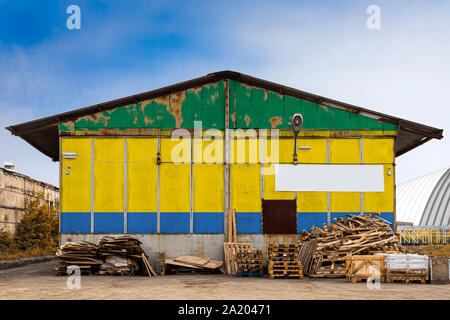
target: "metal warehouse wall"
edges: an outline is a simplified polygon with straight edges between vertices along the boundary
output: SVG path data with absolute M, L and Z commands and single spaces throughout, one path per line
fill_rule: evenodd
M 228 205 L 236 210 L 237 232 L 241 241 L 250 241 L 262 249 L 271 241 L 291 241 L 297 239 L 302 230 L 310 230 L 312 225 L 320 226 L 348 213 L 379 212 L 384 219 L 394 222 L 394 178 L 395 174 L 394 157 L 395 126 L 341 110 L 321 106 L 266 90 L 247 86 L 230 80 L 192 89 L 85 117 L 60 125 L 61 143 L 61 225 L 62 241 L 81 239 L 97 242 L 103 234 L 134 234 L 144 242 L 144 249 L 154 252 L 167 251 L 169 256 L 180 254 L 197 254 L 221 259 L 225 237 Z M 304 129 L 296 145 L 308 148 L 298 150 L 299 164 L 378 164 L 384 167 L 384 192 L 275 192 L 275 174 L 263 174 L 270 161 L 283 164 L 293 164 L 294 140 L 290 128 L 289 118 L 297 111 L 305 116 Z M 262 200 L 296 200 L 296 234 L 273 235 L 263 233 L 264 225 Z M 193 138 L 196 121 L 202 121 L 200 135 L 211 134 L 210 128 L 216 129 L 214 138 L 207 141 L 200 139 L 184 139 L 185 146 L 171 139 L 170 134 L 177 128 L 186 128 L 185 135 Z M 229 138 L 223 128 L 256 129 L 244 132 L 229 131 Z M 199 154 L 211 154 L 214 159 L 213 165 L 201 158 Z M 175 163 L 171 153 L 175 147 L 180 158 L 182 163 Z M 76 152 L 76 159 L 64 159 L 63 152 Z M 279 128 L 279 140 L 272 140 L 269 136 Z M 279 158 L 274 160 L 274 150 L 279 150 Z M 158 152 L 162 163 L 157 163 Z

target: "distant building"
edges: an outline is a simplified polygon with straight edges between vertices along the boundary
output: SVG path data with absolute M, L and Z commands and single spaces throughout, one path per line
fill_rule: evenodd
M 406 223 L 407 222 L 416 226 L 450 226 L 450 166 L 398 185 L 396 194 L 397 202 L 397 222 L 400 226 L 400 222 Z
M 58 203 L 59 195 L 59 189 L 54 186 L 31 178 L 25 175 L 15 172 L 13 164 L 5 162 L 5 168 L 0 168 L 0 230 L 8 230 L 12 233 L 16 232 L 17 226 L 22 218 L 25 211 L 24 207 L 25 203 L 25 199 L 27 196 L 31 198 L 35 197 L 38 193 L 44 193 L 45 196 L 50 205 L 55 205 Z

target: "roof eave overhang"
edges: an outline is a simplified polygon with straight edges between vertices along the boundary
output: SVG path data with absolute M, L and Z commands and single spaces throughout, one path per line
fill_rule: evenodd
M 7 128 L 12 134 L 20 137 L 37 149 L 48 156 L 54 161 L 58 161 L 58 155 L 59 141 L 45 141 L 41 143 L 32 138 L 36 133 L 40 133 L 52 139 L 58 134 L 58 124 L 64 122 L 73 120 L 86 115 L 111 109 L 130 104 L 134 104 L 146 100 L 183 90 L 226 79 L 238 81 L 247 84 L 310 101 L 327 106 L 370 117 L 385 122 L 396 124 L 398 126 L 399 136 L 402 132 L 412 135 L 411 141 L 400 147 L 395 151 L 397 157 L 432 139 L 443 139 L 443 130 L 421 124 L 381 113 L 368 109 L 320 96 L 247 75 L 232 71 L 222 71 L 208 74 L 208 75 L 150 91 L 82 108 L 8 127 Z M 46 147 L 46 143 L 52 147 Z

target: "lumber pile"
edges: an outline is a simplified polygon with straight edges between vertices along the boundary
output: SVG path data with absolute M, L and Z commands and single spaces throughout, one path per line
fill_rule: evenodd
M 303 278 L 303 274 L 301 261 L 299 260 L 300 244 L 298 243 L 282 243 L 280 244 L 269 244 L 268 251 L 268 270 L 269 278 L 273 279 L 276 278 Z
M 263 277 L 263 270 L 262 253 L 262 249 L 242 248 L 238 248 L 236 251 L 237 275 L 240 277 L 252 277 L 256 276 Z
M 166 258 L 165 263 L 166 266 L 165 271 L 166 274 L 170 273 L 179 274 L 201 274 L 218 273 L 222 273 L 221 268 L 224 262 L 222 261 L 213 260 L 209 258 L 192 256 L 181 256 L 174 259 L 170 259 Z
M 82 243 L 67 242 L 60 246 L 57 251 L 56 254 L 59 265 L 52 270 L 58 274 L 56 275 L 67 275 L 67 267 L 73 265 L 77 265 L 80 269 L 82 274 L 87 274 L 96 272 L 98 270 L 98 266 L 102 264 L 103 261 L 97 257 L 97 246 L 94 244 L 85 241 Z
M 348 218 L 338 218 L 334 219 L 335 224 L 325 225 L 321 228 L 313 227 L 310 233 L 303 231 L 304 237 L 303 241 L 317 240 L 317 247 L 315 253 L 313 254 L 310 272 L 310 277 L 345 277 L 346 273 L 345 261 L 346 255 L 372 255 L 376 253 L 405 253 L 409 250 L 402 246 L 393 232 L 389 222 L 379 217 L 377 212 L 372 214 L 348 215 Z

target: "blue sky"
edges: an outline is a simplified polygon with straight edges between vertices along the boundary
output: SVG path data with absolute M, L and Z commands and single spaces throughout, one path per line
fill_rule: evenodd
M 450 86 L 450 3 L 445 1 L 282 1 L 273 2 L 253 1 L 76 1 L 46 1 L 0 0 L 0 127 L 15 124 L 171 84 L 225 69 L 233 70 L 375 110 L 444 129 L 444 136 L 450 128 L 450 108 L 447 96 Z M 58 184 L 58 165 L 19 138 L 11 136 L 6 130 L 0 128 L 0 166 L 5 161 L 14 161 L 18 171 L 53 184 Z M 446 138 L 440 141 L 433 141 L 397 158 L 397 184 L 421 175 L 450 165 L 450 144 Z M 66 25 L 66 9 L 73 3 L 81 8 L 81 30 L 67 30 Z M 373 3 L 381 8 L 381 30 L 368 30 L 366 8 Z

